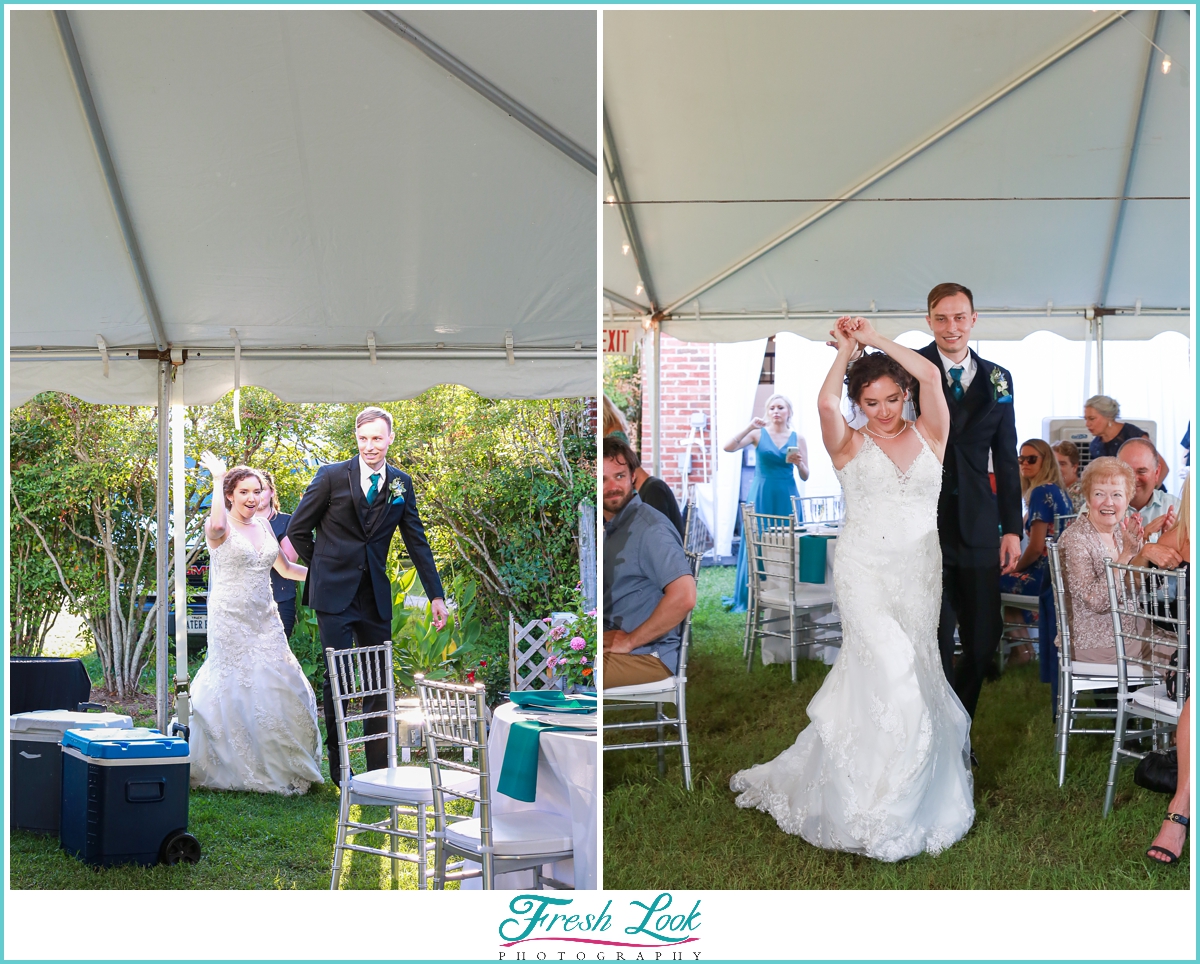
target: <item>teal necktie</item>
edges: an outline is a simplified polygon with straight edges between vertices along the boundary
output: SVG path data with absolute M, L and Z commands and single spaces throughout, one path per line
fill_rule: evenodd
M 948 370 L 953 382 L 951 386 L 951 393 L 956 401 L 961 401 L 964 395 L 965 391 L 961 383 L 961 379 L 963 372 L 963 366 L 955 366 Z
M 371 473 L 370 478 L 371 484 L 366 495 L 366 501 L 368 506 L 372 505 L 378 494 L 378 484 L 381 477 L 379 473 Z

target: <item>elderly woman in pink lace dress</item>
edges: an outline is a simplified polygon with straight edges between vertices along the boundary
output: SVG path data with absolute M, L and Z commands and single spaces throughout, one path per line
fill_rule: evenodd
M 1088 464 L 1081 481 L 1087 512 L 1065 531 L 1059 543 L 1064 571 L 1068 622 L 1074 659 L 1091 663 L 1116 663 L 1114 630 L 1105 571 L 1106 558 L 1125 565 L 1136 557 L 1144 545 L 1141 520 L 1136 514 L 1127 516 L 1128 501 L 1135 484 L 1134 471 L 1114 457 L 1101 457 Z

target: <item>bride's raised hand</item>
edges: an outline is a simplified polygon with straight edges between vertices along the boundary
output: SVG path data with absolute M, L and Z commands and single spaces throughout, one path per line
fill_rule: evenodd
M 200 457 L 200 465 L 212 474 L 214 480 L 222 479 L 227 473 L 226 463 L 210 451 L 206 450 Z
M 838 319 L 831 333 L 835 340 L 832 344 L 840 350 L 844 348 L 853 350 L 857 350 L 858 347 L 852 335 L 847 329 L 845 323 L 852 320 L 847 316 Z
M 857 317 L 851 320 L 852 328 L 851 333 L 857 344 L 864 346 L 873 346 L 876 333 L 869 321 L 861 317 Z

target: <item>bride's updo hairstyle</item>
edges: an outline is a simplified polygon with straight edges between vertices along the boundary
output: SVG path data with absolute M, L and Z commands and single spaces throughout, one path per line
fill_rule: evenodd
M 847 391 L 850 399 L 856 408 L 863 392 L 868 386 L 883 377 L 889 377 L 906 393 L 911 391 L 914 381 L 907 371 L 895 360 L 884 352 L 872 352 L 864 354 L 849 366 L 846 378 Z
M 248 477 L 258 478 L 261 487 L 265 490 L 267 486 L 265 479 L 259 470 L 244 465 L 240 465 L 229 469 L 223 480 L 223 492 L 225 508 L 230 510 L 232 506 L 231 496 L 240 482 Z

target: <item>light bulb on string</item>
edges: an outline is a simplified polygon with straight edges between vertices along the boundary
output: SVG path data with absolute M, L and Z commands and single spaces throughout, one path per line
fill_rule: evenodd
M 643 283 L 639 281 L 636 287 L 635 296 L 640 296 L 645 291 Z
M 1169 55 L 1163 58 L 1161 65 L 1162 73 L 1165 75 L 1169 73 L 1172 66 L 1172 62 Z
M 611 194 L 606 196 L 606 203 L 610 204 L 614 204 L 616 200 L 615 195 Z
M 622 243 L 622 255 L 628 256 L 631 250 L 630 244 L 627 241 Z

